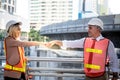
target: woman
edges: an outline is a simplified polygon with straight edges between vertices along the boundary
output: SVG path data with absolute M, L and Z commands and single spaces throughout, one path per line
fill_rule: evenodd
M 25 76 L 26 68 L 26 59 L 24 55 L 24 48 L 22 47 L 31 46 L 44 45 L 44 43 L 43 42 L 27 41 L 21 41 L 19 40 L 21 32 L 21 27 L 20 29 L 21 22 L 17 22 L 13 20 L 12 20 L 8 22 L 6 26 L 8 35 L 5 39 L 4 42 L 4 46 L 6 58 L 6 64 L 4 68 L 4 80 L 22 80 L 20 79 L 25 80 L 27 80 Z

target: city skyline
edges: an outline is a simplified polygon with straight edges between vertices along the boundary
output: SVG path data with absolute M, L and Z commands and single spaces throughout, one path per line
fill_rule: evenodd
M 24 18 L 29 19 L 29 13 L 28 15 L 29 9 L 29 7 L 28 0 L 17 0 L 17 3 L 16 14 L 19 15 Z M 111 0 L 107 0 L 109 1 L 108 5 L 112 14 L 119 14 L 120 13 L 120 9 L 117 8 L 120 7 L 119 2 L 120 4 L 120 1 L 118 0 L 113 0 L 115 1 Z M 78 4 L 77 4 L 78 2 L 78 0 L 75 0 L 77 1 L 73 3 L 77 5 L 75 6 L 76 8 Z M 77 14 L 75 12 L 77 12 L 77 9 L 75 8 L 74 7 L 75 11 L 74 14 Z M 72 19 L 76 19 L 76 15 L 75 18 Z

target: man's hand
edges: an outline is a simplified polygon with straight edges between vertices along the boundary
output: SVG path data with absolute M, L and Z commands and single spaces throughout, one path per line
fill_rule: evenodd
M 118 78 L 119 77 L 117 72 L 113 72 L 113 76 L 112 80 L 117 80 Z
M 62 46 L 62 42 L 58 40 L 52 40 L 54 41 L 47 42 L 45 45 L 45 46 L 50 48 L 55 45 Z
M 112 80 L 117 80 L 119 78 L 113 77 Z

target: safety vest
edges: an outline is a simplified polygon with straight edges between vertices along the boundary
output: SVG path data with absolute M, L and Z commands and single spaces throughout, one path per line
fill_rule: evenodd
M 9 54 L 9 52 L 7 52 L 6 41 L 5 39 L 4 44 L 5 54 L 6 52 L 5 56 L 6 54 L 6 65 L 4 67 L 5 70 L 10 70 L 14 71 L 25 72 L 26 70 L 26 63 L 24 54 L 24 50 L 23 47 L 18 47 L 19 57 L 20 55 L 20 60 L 18 64 L 14 65 L 10 65 L 7 60 L 7 54 Z
M 100 40 L 101 41 L 97 41 L 90 38 L 86 38 L 84 45 L 84 69 L 86 76 L 91 77 L 95 77 L 102 76 L 103 75 L 105 71 L 105 67 L 107 54 L 107 50 L 109 42 L 109 40 L 105 38 Z

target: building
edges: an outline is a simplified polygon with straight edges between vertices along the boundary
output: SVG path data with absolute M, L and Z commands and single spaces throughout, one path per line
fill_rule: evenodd
M 50 24 L 55 23 L 66 21 L 68 20 L 72 20 L 73 4 L 73 0 L 30 0 L 29 2 L 30 8 L 29 6 L 30 10 L 30 24 L 31 28 L 34 28 L 38 30 L 40 29 L 40 27 Z
M 108 5 L 108 0 L 79 0 L 79 7 L 78 11 L 79 9 L 78 14 L 78 19 L 84 18 L 93 17 L 104 15 L 106 15 L 110 14 L 109 8 Z
M 31 28 L 36 28 L 34 29 L 39 30 L 40 28 L 40 27 L 48 25 L 54 23 L 64 22 L 65 21 L 79 19 L 83 18 L 94 17 L 104 15 L 110 14 L 109 8 L 108 5 L 108 0 L 31 0 L 29 1 L 30 13 L 29 11 L 30 17 L 30 24 Z
M 14 14 L 16 11 L 16 0 L 0 0 L 0 9 L 4 10 L 11 14 Z

